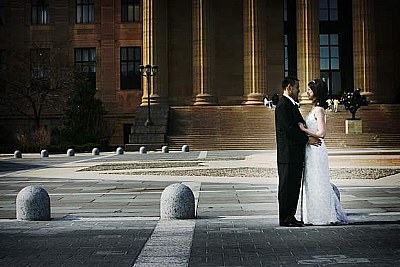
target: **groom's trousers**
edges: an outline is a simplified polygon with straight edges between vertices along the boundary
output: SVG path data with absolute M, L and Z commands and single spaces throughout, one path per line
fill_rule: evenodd
M 291 219 L 296 213 L 300 190 L 303 168 L 303 162 L 295 162 L 293 163 L 278 163 L 279 186 L 278 190 L 279 212 L 279 217 L 280 221 L 285 221 Z

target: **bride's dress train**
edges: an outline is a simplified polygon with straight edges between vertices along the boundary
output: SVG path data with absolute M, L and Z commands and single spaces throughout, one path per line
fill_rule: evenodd
M 303 219 L 305 224 L 320 225 L 325 225 L 343 223 L 349 223 L 349 219 L 344 211 L 338 198 L 332 187 L 329 176 L 329 172 L 328 151 L 323 140 L 320 147 L 311 146 L 307 144 L 305 156 L 304 181 L 304 192 L 302 201 L 303 207 Z M 307 117 L 306 120 L 307 128 L 317 131 L 317 123 L 314 116 L 314 108 Z

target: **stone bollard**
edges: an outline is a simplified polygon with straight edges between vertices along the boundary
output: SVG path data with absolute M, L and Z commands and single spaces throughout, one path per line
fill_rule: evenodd
M 22 158 L 22 154 L 20 150 L 16 150 L 14 153 L 14 158 Z
M 92 155 L 99 155 L 100 153 L 99 149 L 97 148 L 93 148 L 92 151 Z
M 118 147 L 116 150 L 116 154 L 119 155 L 123 155 L 124 153 L 124 151 L 122 147 Z
M 336 185 L 332 183 L 331 184 L 332 188 L 339 200 L 340 202 L 340 192 Z
M 167 146 L 163 146 L 162 149 L 162 153 L 169 153 L 169 147 Z
M 50 199 L 48 194 L 44 188 L 37 186 L 27 186 L 20 191 L 17 196 L 16 201 L 16 214 L 18 220 L 39 221 L 43 221 L 50 220 Z
M 182 152 L 189 152 L 189 146 L 187 145 L 183 145 L 182 148 Z
M 142 148 L 141 146 L 139 150 L 140 154 L 146 154 L 147 152 L 146 147 L 142 146 Z
M 160 205 L 160 215 L 161 219 L 195 219 L 195 200 L 194 195 L 191 189 L 187 186 L 183 184 L 179 183 L 175 183 L 170 185 L 164 189 L 161 196 Z
M 73 149 L 71 148 L 67 150 L 67 156 L 75 156 L 75 153 Z
M 40 155 L 41 153 L 41 157 L 49 157 L 49 152 L 47 150 L 43 149 L 42 151 L 41 149 Z

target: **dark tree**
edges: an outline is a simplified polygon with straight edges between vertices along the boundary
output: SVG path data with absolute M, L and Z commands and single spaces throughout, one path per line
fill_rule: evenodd
M 1 103 L 8 113 L 22 115 L 32 121 L 36 130 L 42 127 L 41 123 L 44 113 L 54 112 L 59 113 L 62 109 L 64 104 L 63 100 L 68 93 L 73 79 L 73 68 L 69 63 L 67 54 L 60 48 L 44 49 L 36 46 L 32 49 L 10 51 L 6 56 L 7 67 L 5 71 L 6 75 L 4 83 L 5 88 L 4 92 L 0 97 Z
M 110 134 L 110 128 L 107 124 L 104 117 L 106 112 L 102 102 L 95 97 L 96 91 L 95 85 L 91 83 L 87 73 L 81 72 L 77 72 L 75 75 L 75 80 L 72 93 L 67 102 L 62 120 L 63 124 L 63 134 L 67 142 L 77 145 L 80 145 L 90 143 L 99 143 L 101 139 L 107 138 Z
M 368 105 L 368 101 L 366 97 L 367 96 L 361 96 L 361 91 L 358 87 L 354 92 L 351 92 L 347 93 L 344 99 L 344 105 L 346 110 L 349 110 L 352 115 L 352 118 L 350 119 L 354 120 L 356 119 L 355 115 L 357 111 L 361 106 L 365 106 Z

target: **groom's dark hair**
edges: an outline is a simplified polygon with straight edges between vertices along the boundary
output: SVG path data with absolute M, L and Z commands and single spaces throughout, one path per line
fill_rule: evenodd
M 286 87 L 290 84 L 292 86 L 294 86 L 297 80 L 298 82 L 299 80 L 297 78 L 289 76 L 285 77 L 282 83 L 282 88 L 284 91 Z

